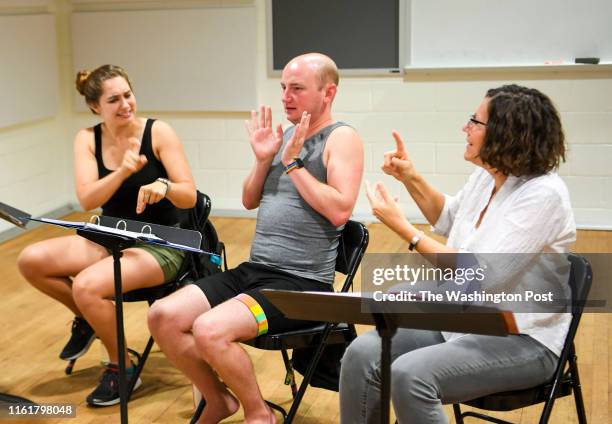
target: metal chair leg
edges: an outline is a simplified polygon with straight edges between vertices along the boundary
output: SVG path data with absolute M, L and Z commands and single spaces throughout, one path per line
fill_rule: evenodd
M 321 336 L 321 341 L 314 354 L 310 364 L 306 372 L 286 418 L 286 423 L 291 423 L 296 414 L 307 387 L 309 385 L 317 365 L 325 347 L 327 339 L 331 331 L 337 325 L 328 323 L 325 328 Z
M 196 424 L 199 419 L 205 407 L 206 403 L 205 399 L 203 397 L 198 404 L 198 405 L 190 421 L 190 424 Z
M 66 375 L 71 375 L 74 368 L 75 363 L 78 358 L 74 358 L 76 359 L 71 359 L 65 369 L 65 371 L 64 369 Z
M 285 409 L 278 405 L 272 402 L 265 400 L 265 403 L 271 408 L 279 412 L 283 417 L 283 421 L 284 423 L 288 423 L 290 421 L 287 421 L 287 413 Z
M 574 349 L 572 345 L 571 357 L 569 363 L 570 370 L 572 382 L 572 389 L 573 389 L 577 415 L 579 424 L 587 424 L 586 414 L 584 404 L 581 387 L 577 364 L 577 358 L 574 352 Z
M 473 417 L 490 422 L 497 424 L 514 424 L 510 422 L 483 414 L 471 411 L 468 411 L 461 414 L 461 417 Z
M 455 418 L 456 424 L 464 424 L 462 415 L 461 411 L 460 406 L 459 404 L 453 404 L 453 410 Z
M 292 394 L 292 398 L 295 398 L 297 394 L 297 387 L 295 381 L 295 373 L 292 366 L 291 362 L 288 356 L 287 350 L 283 347 L 281 350 L 281 352 L 286 371 L 285 384 L 290 385 Z

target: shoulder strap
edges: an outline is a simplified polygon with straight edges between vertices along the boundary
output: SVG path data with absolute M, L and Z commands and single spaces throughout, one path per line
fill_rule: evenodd
M 101 130 L 101 123 L 99 123 L 93 127 L 94 131 L 95 145 L 95 156 L 98 161 L 101 162 L 102 157 L 101 146 L 102 137 Z
M 148 118 L 146 122 L 141 142 L 141 153 L 145 154 L 149 158 L 154 157 L 153 153 L 152 142 L 152 126 L 155 120 L 155 119 Z
M 99 178 L 101 178 L 110 172 L 110 171 L 106 169 L 103 162 L 102 153 L 102 136 L 101 123 L 99 123 L 93 127 L 94 131 L 94 141 L 95 139 L 94 151 L 98 170 Z

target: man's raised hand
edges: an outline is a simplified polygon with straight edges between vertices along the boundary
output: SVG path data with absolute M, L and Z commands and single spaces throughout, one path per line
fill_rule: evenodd
M 249 136 L 249 140 L 257 161 L 263 162 L 272 160 L 282 144 L 283 131 L 281 124 L 277 125 L 275 133 L 272 129 L 272 117 L 271 108 L 261 105 L 259 113 L 259 117 L 256 111 L 251 111 L 251 120 L 246 120 L 245 125 Z
M 281 161 L 285 166 L 294 161 L 294 158 L 298 158 L 301 151 L 309 128 L 309 124 L 311 115 L 304 111 L 301 118 L 300 122 L 295 126 L 293 135 L 286 145 L 283 151 Z

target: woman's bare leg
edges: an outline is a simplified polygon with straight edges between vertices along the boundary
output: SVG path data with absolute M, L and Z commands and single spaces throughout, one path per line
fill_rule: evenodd
M 75 303 L 85 318 L 94 329 L 97 335 L 108 351 L 110 362 L 117 364 L 119 356 L 117 340 L 115 310 L 114 301 L 114 277 L 113 258 L 109 256 L 95 263 L 79 273 L 74 279 L 72 289 Z M 163 270 L 157 261 L 150 253 L 142 249 L 133 248 L 124 250 L 121 260 L 121 272 L 123 293 L 140 288 L 149 287 L 161 284 L 164 280 Z M 126 368 L 131 365 L 126 349 Z
M 30 284 L 47 295 L 63 304 L 77 316 L 82 316 L 72 296 L 72 283 L 69 277 L 77 275 L 78 273 L 109 255 L 105 248 L 76 235 L 54 238 L 35 243 L 25 248 L 18 257 L 18 267 L 21 273 Z

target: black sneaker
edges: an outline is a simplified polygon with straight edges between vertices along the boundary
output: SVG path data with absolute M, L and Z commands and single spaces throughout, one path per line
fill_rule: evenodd
M 115 364 L 108 364 L 101 378 L 99 385 L 94 391 L 87 396 L 86 400 L 89 405 L 96 406 L 110 406 L 120 403 L 118 366 Z M 132 381 L 136 367 L 134 365 L 127 370 L 126 382 L 128 386 Z M 133 390 L 135 390 L 141 386 L 142 382 L 139 377 L 134 386 Z
M 96 337 L 94 330 L 83 318 L 75 317 L 72 324 L 72 332 L 70 340 L 67 342 L 59 356 L 62 360 L 73 360 L 85 354 Z

